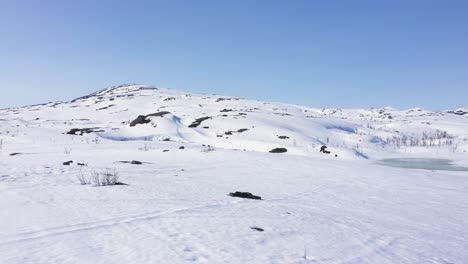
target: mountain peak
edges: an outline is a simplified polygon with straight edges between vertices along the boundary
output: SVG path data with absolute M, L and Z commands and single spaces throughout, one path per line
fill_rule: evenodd
M 154 86 L 145 85 L 139 84 L 124 84 L 122 85 L 114 86 L 92 93 L 88 95 L 77 98 L 71 101 L 73 102 L 84 99 L 87 99 L 91 97 L 108 95 L 123 94 L 140 91 L 143 90 L 155 90 L 159 89 Z
M 115 86 L 108 88 L 102 90 L 95 93 L 95 95 L 114 94 L 120 94 L 125 93 L 134 92 L 142 90 L 157 89 L 156 87 L 147 85 L 135 84 L 122 84 L 124 85 Z

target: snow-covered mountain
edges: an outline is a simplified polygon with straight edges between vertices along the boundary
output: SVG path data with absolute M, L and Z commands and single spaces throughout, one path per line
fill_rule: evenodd
M 107 89 L 67 102 L 58 102 L 0 110 L 0 259 L 0 263 L 468 263 L 468 198 L 467 171 L 461 167 L 452 171 L 408 169 L 383 166 L 377 160 L 389 158 L 434 158 L 451 160 L 459 166 L 468 166 L 468 108 L 436 112 L 419 108 L 400 110 L 391 108 L 373 109 L 318 109 L 302 106 L 224 96 L 188 93 L 175 90 L 141 85 L 124 85 Z M 227 194 L 238 192 L 250 192 L 262 200 L 232 197 Z M 108 180 L 118 184 L 104 187 Z

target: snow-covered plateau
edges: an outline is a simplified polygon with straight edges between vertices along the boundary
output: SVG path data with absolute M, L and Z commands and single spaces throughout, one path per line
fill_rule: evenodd
M 175 90 L 138 85 L 126 85 L 107 89 L 67 102 L 59 102 L 0 110 L 0 263 L 242 263 L 468 263 L 468 171 L 397 168 L 381 165 L 379 160 L 395 158 L 444 159 L 459 167 L 468 167 L 468 108 L 440 111 L 431 111 L 419 108 L 400 110 L 391 108 L 373 109 L 316 109 L 303 106 L 213 95 L 187 93 Z M 252 199 L 229 196 L 235 192 L 248 192 L 262 199 Z

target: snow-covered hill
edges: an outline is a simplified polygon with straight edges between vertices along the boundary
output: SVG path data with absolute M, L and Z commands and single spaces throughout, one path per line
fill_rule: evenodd
M 224 96 L 187 93 L 175 90 L 139 85 L 126 85 L 107 89 L 70 101 L 0 110 L 0 263 L 352 263 L 467 263 L 468 213 L 467 172 L 397 169 L 376 164 L 377 160 L 396 157 L 445 158 L 462 165 L 468 164 L 468 117 L 466 109 L 438 112 L 417 108 L 406 110 L 384 109 L 319 109 L 282 103 L 266 102 Z M 129 185 L 97 187 L 92 184 L 80 185 L 80 178 L 91 184 L 94 176 L 112 170 L 120 175 L 119 181 Z M 236 198 L 225 195 L 235 191 L 247 191 L 263 197 L 261 201 Z M 329 153 L 319 152 L 325 144 Z
M 21 127 L 35 132 L 54 130 L 56 135 L 68 132 L 72 129 L 95 128 L 97 132 L 87 136 L 116 141 L 141 140 L 166 140 L 195 145 L 210 145 L 218 148 L 265 152 L 277 147 L 287 148 L 288 154 L 319 155 L 319 147 L 326 144 L 334 154 L 347 159 L 368 157 L 372 159 L 404 153 L 425 152 L 430 155 L 436 148 L 437 154 L 451 152 L 456 148 L 462 152 L 466 150 L 468 134 L 468 117 L 460 114 L 462 110 L 447 112 L 433 112 L 418 108 L 401 111 L 389 108 L 379 109 L 317 109 L 301 106 L 278 103 L 256 101 L 239 98 L 211 95 L 202 95 L 186 93 L 174 90 L 137 85 L 110 88 L 64 103 L 52 103 L 0 111 L 4 127 L 14 134 Z M 68 141 L 69 136 L 57 136 L 57 140 Z M 37 135 L 30 139 L 38 140 Z

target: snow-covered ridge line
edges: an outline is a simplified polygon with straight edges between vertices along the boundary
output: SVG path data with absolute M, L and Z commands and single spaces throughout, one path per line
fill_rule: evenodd
M 394 155 L 403 151 L 413 151 L 419 148 L 438 147 L 447 152 L 459 146 L 464 152 L 466 144 L 464 140 L 468 137 L 464 131 L 466 127 L 465 116 L 441 112 L 434 112 L 417 108 L 402 111 L 387 107 L 382 109 L 319 109 L 297 105 L 253 100 L 227 96 L 204 94 L 196 94 L 144 85 L 134 84 L 110 87 L 65 103 L 51 103 L 1 111 L 0 118 L 11 117 L 23 121 L 30 126 L 49 126 L 58 129 L 57 133 L 67 133 L 75 130 L 81 137 L 95 132 L 86 128 L 99 128 L 96 135 L 106 140 L 116 140 L 127 141 L 143 139 L 160 139 L 197 144 L 208 144 L 216 147 L 264 152 L 277 148 L 287 149 L 287 154 L 308 155 L 318 152 L 321 145 L 326 144 L 334 153 L 330 156 L 348 158 L 376 158 L 387 155 Z
M 155 86 L 133 83 L 135 84 L 124 84 L 105 88 L 87 95 L 76 98 L 69 101 L 53 101 L 45 103 L 41 103 L 16 107 L 9 107 L 0 109 L 0 111 L 16 109 L 39 107 L 40 106 L 55 105 L 65 103 L 73 103 L 82 100 L 89 99 L 95 97 L 118 95 L 122 95 L 147 90 L 157 90 L 161 88 Z M 461 116 L 468 115 L 468 107 L 455 108 L 454 110 L 434 111 L 418 107 L 406 109 L 399 109 L 392 107 L 384 107 L 380 108 L 369 108 L 365 109 L 357 108 L 322 108 L 320 111 L 332 115 L 343 110 L 348 111 L 360 111 L 364 110 L 374 112 L 388 113 L 393 112 L 420 113 L 422 112 L 438 114 L 443 113 L 453 114 Z M 309 110 L 316 111 L 317 109 L 307 106 L 295 104 L 271 101 L 266 101 L 252 100 L 266 103 L 267 104 L 281 104 L 285 106 L 295 107 L 301 109 L 305 112 Z M 249 99 L 233 96 L 229 96 L 214 94 L 198 94 L 198 95 L 207 97 L 214 96 L 222 100 L 226 99 L 229 100 L 249 100 Z M 190 93 L 164 88 L 167 90 L 171 90 L 174 92 L 178 92 L 187 96 L 197 95 Z
M 464 116 L 468 116 L 468 107 L 464 107 L 466 108 L 458 108 L 454 110 L 446 111 L 448 113 Z
M 80 100 L 86 99 L 97 96 L 101 96 L 111 94 L 117 94 L 133 92 L 144 90 L 159 89 L 153 86 L 152 86 L 137 84 L 125 84 L 102 89 L 104 90 L 97 91 L 88 95 L 77 98 L 72 100 L 71 102 L 74 102 Z

